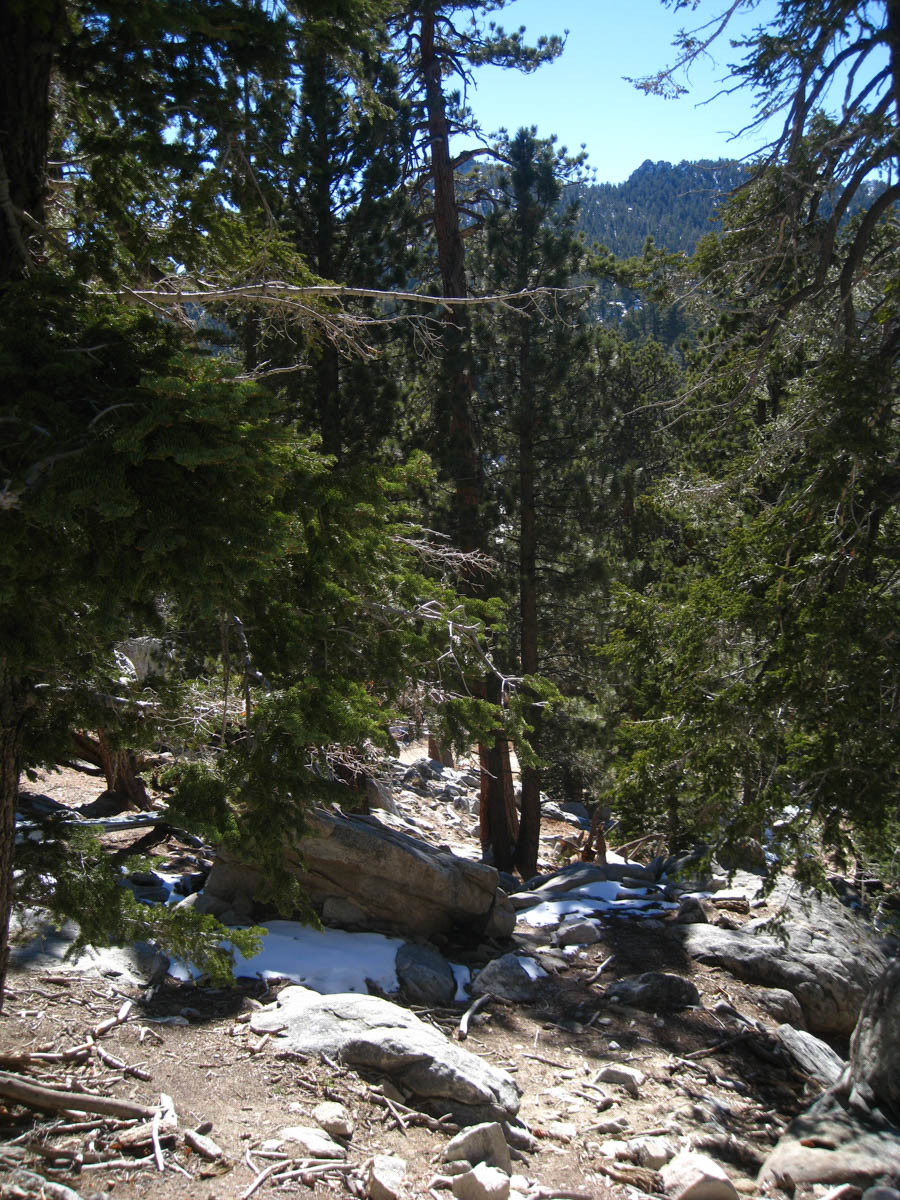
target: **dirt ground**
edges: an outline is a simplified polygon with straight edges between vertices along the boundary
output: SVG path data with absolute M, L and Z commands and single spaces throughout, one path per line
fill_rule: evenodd
M 164 1093 L 171 1098 L 178 1121 L 178 1136 L 161 1140 L 161 1171 L 145 1118 L 145 1137 L 128 1147 L 129 1128 L 119 1118 L 45 1113 L 0 1097 L 0 1197 L 19 1197 L 10 1180 L 22 1166 L 74 1189 L 81 1197 L 99 1195 L 146 1200 L 226 1200 L 293 1192 L 326 1196 L 359 1194 L 362 1165 L 375 1154 L 396 1154 L 406 1160 L 405 1196 L 453 1195 L 429 1190 L 453 1123 L 415 1112 L 384 1080 L 325 1061 L 283 1053 L 277 1037 L 259 1037 L 249 1030 L 250 1011 L 276 997 L 280 985 L 244 980 L 231 990 L 166 983 L 152 991 L 128 986 L 120 978 L 76 976 L 64 970 L 11 972 L 0 1027 L 0 1071 L 16 1071 L 44 1086 L 125 1099 L 153 1107 Z M 517 1190 L 534 1197 L 625 1195 L 659 1186 L 652 1172 L 615 1161 L 604 1143 L 613 1136 L 666 1135 L 676 1144 L 687 1136 L 724 1164 L 739 1191 L 752 1196 L 758 1160 L 809 1096 L 806 1082 L 764 1038 L 739 1022 L 734 1012 L 772 1025 L 750 989 L 719 970 L 687 961 L 677 940 L 623 918 L 608 923 L 606 938 L 544 982 L 536 1002 L 526 1006 L 494 1002 L 474 1016 L 465 1047 L 515 1075 L 523 1094 L 520 1116 L 533 1134 L 535 1148 L 514 1161 Z M 309 1174 L 280 1183 L 279 1172 L 260 1178 L 278 1160 L 264 1144 L 287 1125 L 313 1125 L 313 1108 L 324 1099 L 342 1102 L 356 1126 L 346 1145 L 348 1167 L 318 1180 Z M 663 1017 L 603 1001 L 605 986 L 616 978 L 653 968 L 690 976 L 702 995 L 703 1006 Z M 72 805 L 101 791 L 103 782 L 68 771 L 28 787 Z M 598 1070 L 612 1062 L 640 1069 L 646 1077 L 636 1098 L 617 1085 L 595 1081 Z M 183 1139 L 187 1130 L 203 1130 L 222 1151 L 222 1158 L 209 1162 Z M 462 1009 L 413 1011 L 453 1036 L 457 1034 Z M 611 954 L 614 966 L 599 979 L 592 978 Z M 609 1124 L 620 1117 L 627 1125 L 623 1134 Z

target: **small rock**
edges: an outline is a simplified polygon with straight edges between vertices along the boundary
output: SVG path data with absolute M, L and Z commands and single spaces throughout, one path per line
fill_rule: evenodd
M 595 1082 L 600 1083 L 606 1082 L 617 1084 L 625 1088 L 633 1098 L 639 1098 L 640 1088 L 645 1081 L 646 1077 L 644 1073 L 637 1069 L 622 1065 L 610 1064 L 600 1070 L 595 1077 Z
M 394 815 L 399 815 L 399 809 L 393 796 L 391 784 L 369 777 L 366 783 L 366 801 L 370 811 L 378 809 L 386 811 Z
M 676 922 L 682 924 L 697 924 L 712 923 L 717 915 L 716 907 L 710 900 L 691 895 L 686 895 L 681 900 L 675 918 Z
M 577 1127 L 573 1122 L 559 1121 L 552 1121 L 547 1125 L 547 1130 L 551 1137 L 568 1144 L 576 1138 L 578 1132 Z
M 764 1009 L 780 1023 L 786 1023 L 801 1031 L 805 1026 L 801 1005 L 793 993 L 781 988 L 760 988 L 755 992 L 755 997 Z
M 648 1136 L 630 1140 L 627 1144 L 631 1160 L 641 1166 L 657 1171 L 676 1156 L 677 1149 L 669 1140 L 658 1136 Z
M 313 1158 L 336 1158 L 340 1159 L 346 1157 L 346 1150 L 320 1129 L 312 1127 L 300 1126 L 290 1126 L 279 1130 L 278 1135 L 279 1140 L 293 1142 L 299 1145 L 306 1156 Z
M 377 1155 L 367 1161 L 364 1168 L 365 1174 L 366 1196 L 371 1200 L 399 1200 L 402 1184 L 406 1171 L 406 1161 L 401 1158 L 390 1155 Z
M 861 1188 L 851 1184 L 841 1184 L 832 1188 L 819 1198 L 819 1200 L 860 1200 L 863 1193 Z M 873 1200 L 900 1200 L 900 1194 L 893 1189 L 887 1188 L 888 1196 L 876 1196 Z M 877 1187 L 868 1190 L 879 1194 L 883 1189 Z
M 313 1112 L 313 1116 L 319 1126 L 332 1137 L 337 1138 L 350 1139 L 354 1131 L 354 1125 L 343 1105 L 337 1102 L 327 1101 L 317 1105 Z
M 538 1142 L 523 1123 L 516 1121 L 506 1121 L 503 1126 L 507 1142 L 514 1150 L 533 1153 L 537 1151 L 539 1147 Z
M 463 1159 L 473 1166 L 481 1162 L 499 1168 L 507 1174 L 511 1174 L 511 1159 L 508 1145 L 501 1126 L 495 1122 L 488 1122 L 464 1128 L 447 1143 L 441 1157 L 443 1162 L 449 1163 Z
M 169 896 L 169 889 L 164 886 L 154 887 L 150 887 L 137 885 L 132 888 L 136 900 L 142 903 L 151 904 L 165 904 Z
M 569 923 L 564 923 L 559 929 L 554 939 L 559 946 L 580 945 L 594 944 L 602 939 L 602 933 L 595 921 L 580 919 Z
M 630 1122 L 627 1118 L 621 1117 L 611 1118 L 611 1119 L 595 1123 L 591 1126 L 593 1131 L 601 1135 L 608 1135 L 620 1133 L 630 1128 Z
M 466 1173 L 471 1170 L 474 1164 L 464 1159 L 460 1160 L 456 1160 L 445 1163 L 442 1168 L 445 1175 L 452 1179 L 454 1177 Z
M 489 962 L 476 977 L 472 986 L 472 995 L 477 996 L 487 993 L 515 1002 L 528 1002 L 534 998 L 537 988 L 537 980 L 546 974 L 543 968 L 531 958 L 511 953 L 507 953 Z
M 737 1191 L 723 1168 L 706 1156 L 687 1150 L 676 1155 L 661 1171 L 663 1185 L 667 1194 L 674 1200 L 737 1200 Z
M 457 984 L 452 968 L 445 958 L 431 946 L 406 943 L 400 947 L 396 955 L 395 968 L 401 992 L 411 1002 L 428 1006 L 447 1006 L 453 1004 L 457 988 Z
M 695 985 L 689 980 L 675 974 L 656 972 L 649 972 L 615 982 L 607 989 L 606 1000 L 626 1004 L 650 1011 L 672 1011 L 701 1004 L 699 993 Z
M 508 1200 L 510 1189 L 510 1180 L 508 1175 L 497 1168 L 480 1162 L 472 1170 L 454 1178 L 452 1186 L 453 1193 L 457 1200 Z
M 137 871 L 130 873 L 127 877 L 128 881 L 138 886 L 145 887 L 160 887 L 164 885 L 164 880 L 152 870 L 146 871 Z
M 509 896 L 502 886 L 497 886 L 494 899 L 484 931 L 484 936 L 504 940 L 510 937 L 515 930 L 516 922 L 516 912 L 511 904 Z

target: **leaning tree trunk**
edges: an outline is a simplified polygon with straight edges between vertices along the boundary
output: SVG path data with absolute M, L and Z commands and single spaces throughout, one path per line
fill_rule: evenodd
M 132 750 L 111 747 L 103 730 L 98 730 L 96 739 L 77 731 L 72 733 L 72 740 L 79 754 L 104 772 L 108 791 L 122 797 L 123 807 L 132 807 L 146 811 L 152 806 L 144 783 L 138 774 L 139 767 L 136 753 Z
M 444 460 L 454 485 L 453 539 L 465 551 L 483 550 L 485 540 L 482 514 L 483 468 L 472 408 L 473 392 L 469 316 L 465 304 L 450 305 L 443 321 L 441 354 L 443 374 L 438 421 L 444 440 Z M 427 115 L 434 212 L 434 225 L 443 295 L 451 300 L 466 298 L 465 254 L 449 143 L 450 137 L 442 79 L 442 60 L 435 43 L 435 17 L 433 4 L 424 6 L 419 25 L 420 63 Z M 481 822 L 483 847 L 489 845 L 497 868 L 512 869 L 518 825 L 513 797 L 508 739 L 499 733 L 492 745 L 479 745 L 481 770 Z M 478 693 L 492 691 L 492 681 L 487 681 Z

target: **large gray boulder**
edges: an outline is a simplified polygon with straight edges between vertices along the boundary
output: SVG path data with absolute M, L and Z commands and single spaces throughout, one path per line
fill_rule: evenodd
M 796 1029 L 791 1024 L 783 1023 L 775 1031 L 775 1035 L 791 1057 L 810 1078 L 824 1089 L 834 1086 L 842 1075 L 845 1067 L 844 1061 L 840 1057 L 828 1044 L 806 1031 Z
M 819 1036 L 849 1036 L 856 1025 L 865 997 L 886 966 L 886 958 L 864 923 L 832 898 L 801 891 L 789 881 L 776 889 L 770 901 L 777 907 L 777 924 L 773 930 L 764 922 L 753 922 L 740 930 L 729 930 L 710 925 L 674 926 L 690 955 L 699 961 L 721 967 L 749 983 L 785 989 L 798 999 L 808 1030 Z
M 895 962 L 878 980 L 866 1000 L 850 1045 L 850 1084 L 870 1093 L 874 1102 L 900 1122 L 900 962 Z
M 864 1188 L 885 1178 L 900 1177 L 900 1130 L 884 1121 L 879 1115 L 845 1106 L 834 1092 L 827 1092 L 811 1108 L 793 1121 L 763 1165 L 758 1180 L 761 1188 L 779 1187 L 792 1192 L 797 1184 L 848 1184 Z
M 300 986 L 290 986 L 279 994 L 278 1005 L 254 1014 L 250 1025 L 255 1032 L 281 1032 L 286 1048 L 305 1054 L 328 1054 L 350 1065 L 381 1071 L 424 1102 L 470 1121 L 486 1120 L 505 1121 L 517 1114 L 521 1093 L 512 1077 L 451 1042 L 433 1026 L 425 1023 L 406 1010 L 374 996 L 351 994 L 324 996 Z
M 505 936 L 514 928 L 515 915 L 493 867 L 433 849 L 426 842 L 383 826 L 375 817 L 344 815 L 316 808 L 307 815 L 309 833 L 302 838 L 297 849 L 286 849 L 287 864 L 318 911 L 341 909 L 354 913 L 356 927 L 424 937 L 461 928 L 478 935 Z M 196 908 L 228 920 L 231 913 L 246 921 L 263 876 L 230 852 L 220 851 Z

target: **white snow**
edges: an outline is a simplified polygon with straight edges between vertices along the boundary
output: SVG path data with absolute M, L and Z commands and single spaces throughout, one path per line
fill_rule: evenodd
M 531 980 L 535 980 L 547 976 L 547 971 L 535 959 L 529 956 L 520 956 L 516 956 L 518 962 L 522 967 Z
M 561 898 L 542 901 L 530 908 L 519 911 L 516 922 L 533 927 L 557 926 L 566 918 L 591 918 L 614 913 L 625 912 L 634 916 L 646 915 L 643 910 L 678 907 L 673 904 L 649 898 L 646 888 L 625 888 L 615 881 L 594 881 L 568 891 Z
M 371 980 L 388 994 L 399 990 L 394 961 L 404 940 L 373 933 L 354 933 L 333 929 L 318 930 L 292 921 L 275 920 L 268 923 L 260 953 L 248 960 L 235 950 L 235 975 L 268 978 L 287 978 L 322 994 L 336 994 L 350 992 L 367 993 L 366 978 Z M 191 979 L 196 973 L 188 964 L 173 964 L 169 973 L 183 980 Z
M 467 1003 L 470 998 L 467 989 L 471 981 L 472 972 L 470 968 L 462 964 L 450 963 L 457 985 L 457 990 L 454 1000 L 458 1003 Z

